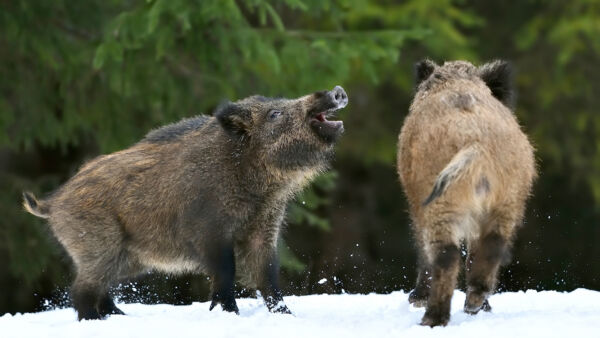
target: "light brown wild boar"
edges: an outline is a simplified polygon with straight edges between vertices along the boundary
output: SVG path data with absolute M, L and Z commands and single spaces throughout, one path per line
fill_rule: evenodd
M 259 289 L 269 310 L 275 312 L 289 313 L 278 285 L 278 263 L 276 248 L 287 202 L 317 174 L 327 169 L 333 154 L 334 143 L 343 131 L 343 122 L 326 119 L 348 104 L 348 97 L 342 87 L 336 86 L 333 90 L 318 92 L 295 99 L 274 99 L 256 96 L 223 105 L 212 116 L 198 116 L 152 131 L 140 142 L 125 150 L 99 157 L 85 164 L 78 173 L 49 197 L 39 201 L 29 193 L 24 193 L 24 205 L 27 211 L 39 217 L 47 218 L 53 232 L 73 260 L 77 273 L 71 288 L 71 297 L 79 319 L 99 319 L 111 314 L 122 314 L 108 294 L 110 286 L 117 281 L 151 270 L 173 273 L 204 273 L 212 278 L 212 309 L 218 303 L 226 311 L 238 313 L 234 292 L 235 272 L 246 286 Z
M 502 60 L 476 67 L 465 61 L 446 62 L 441 67 L 426 59 L 416 65 L 417 91 L 400 134 L 397 160 L 398 172 L 409 202 L 410 214 L 419 253 L 419 271 L 416 288 L 409 295 L 409 302 L 417 306 L 427 306 L 421 324 L 431 326 L 446 325 L 450 316 L 450 303 L 459 270 L 460 246 L 464 241 L 468 250 L 466 265 L 467 296 L 464 307 L 465 312 L 475 315 L 480 309 L 491 310 L 487 298 L 495 287 L 499 266 L 509 259 L 509 250 L 516 228 L 522 221 L 526 201 L 536 174 L 533 149 L 510 109 L 513 94 L 510 65 Z

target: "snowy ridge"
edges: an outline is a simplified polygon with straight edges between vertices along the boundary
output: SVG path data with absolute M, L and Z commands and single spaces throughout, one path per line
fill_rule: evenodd
M 208 311 L 209 303 L 194 303 L 188 306 L 127 304 L 118 305 L 127 315 L 110 317 L 106 320 L 77 322 L 74 310 L 70 308 L 33 313 L 11 315 L 7 313 L 0 318 L 0 336 L 5 338 L 20 337 L 208 337 L 326 337 L 330 338 L 341 337 L 500 337 L 505 338 L 528 337 L 600 337 L 600 292 L 582 289 L 566 293 L 547 291 L 507 292 L 493 295 L 490 299 L 493 311 L 472 316 L 461 311 L 466 294 L 459 291 L 454 292 L 451 321 L 447 327 L 428 328 L 417 325 L 425 310 L 414 308 L 408 304 L 408 293 L 396 292 L 386 295 L 377 294 L 361 295 L 317 295 L 284 297 L 287 304 L 295 316 L 269 313 L 260 299 L 238 299 L 239 315 L 214 310 Z

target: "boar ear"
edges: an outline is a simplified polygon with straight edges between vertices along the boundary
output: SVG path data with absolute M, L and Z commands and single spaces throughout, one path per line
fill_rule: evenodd
M 513 107 L 514 100 L 513 77 L 513 70 L 511 65 L 508 61 L 497 60 L 492 62 L 484 64 L 478 68 L 478 75 L 486 84 L 490 88 L 492 95 L 509 108 Z
M 415 85 L 418 87 L 420 83 L 427 79 L 434 71 L 437 66 L 434 62 L 428 59 L 425 59 L 420 61 L 415 64 Z
M 213 115 L 215 116 L 223 128 L 228 132 L 238 136 L 245 134 L 251 128 L 251 114 L 249 110 L 235 103 L 227 102 L 228 103 L 221 104 L 215 111 Z

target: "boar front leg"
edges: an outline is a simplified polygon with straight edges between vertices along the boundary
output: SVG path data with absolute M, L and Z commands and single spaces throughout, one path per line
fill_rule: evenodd
M 212 310 L 217 304 L 221 304 L 222 309 L 225 311 L 239 313 L 235 298 L 234 291 L 235 265 L 235 259 L 233 243 L 231 240 L 215 241 L 209 249 L 208 259 L 209 271 L 212 277 L 212 301 L 209 310 Z
M 268 254 L 267 259 L 264 260 L 263 273 L 260 279 L 261 279 L 258 286 L 259 291 L 260 291 L 266 305 L 270 312 L 278 313 L 291 314 L 291 312 L 285 304 L 284 302 L 282 293 L 279 287 L 279 265 L 278 256 L 276 252 L 276 248 L 273 248 L 272 252 Z

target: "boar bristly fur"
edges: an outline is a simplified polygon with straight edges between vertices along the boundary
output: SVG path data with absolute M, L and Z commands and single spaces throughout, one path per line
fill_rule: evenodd
M 471 314 L 491 309 L 486 298 L 494 291 L 499 266 L 508 260 L 510 246 L 517 227 L 522 221 L 526 203 L 536 174 L 534 151 L 511 110 L 514 95 L 511 81 L 512 73 L 509 63 L 502 61 L 496 61 L 477 67 L 465 61 L 448 62 L 440 66 L 429 60 L 423 60 L 416 65 L 417 90 L 399 137 L 398 156 L 398 172 L 409 203 L 410 214 L 419 254 L 419 271 L 416 288 L 410 294 L 409 301 L 415 305 L 427 307 L 421 324 L 431 326 L 446 325 L 450 316 L 450 303 L 459 270 L 460 246 L 465 242 L 468 252 L 466 267 L 467 295 L 464 310 Z
M 79 319 L 98 319 L 110 314 L 122 314 L 108 294 L 109 289 L 115 282 L 152 270 L 170 273 L 203 273 L 211 277 L 212 301 L 210 309 L 219 303 L 225 311 L 238 312 L 234 294 L 234 280 L 236 275 L 245 286 L 259 289 L 270 311 L 289 313 L 278 285 L 278 261 L 276 248 L 287 202 L 315 176 L 328 168 L 335 142 L 343 130 L 342 122 L 327 120 L 334 112 L 347 104 L 348 99 L 343 89 L 339 86 L 330 91 L 317 92 L 297 99 L 274 99 L 256 96 L 220 106 L 212 116 L 198 116 L 152 131 L 142 140 L 130 148 L 94 159 L 84 165 L 79 172 L 46 199 L 39 201 L 29 193 L 24 193 L 24 206 L 30 213 L 47 219 L 54 234 L 73 260 L 76 274 L 71 290 L 71 297 Z

